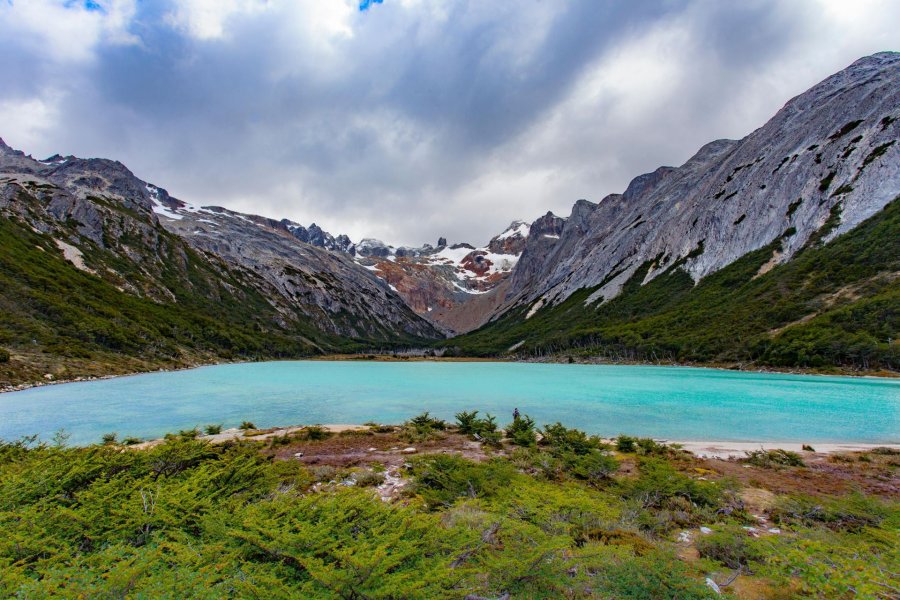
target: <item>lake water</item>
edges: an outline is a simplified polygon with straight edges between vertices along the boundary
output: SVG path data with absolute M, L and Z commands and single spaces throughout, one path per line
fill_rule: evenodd
M 357 362 L 294 361 L 227 365 L 51 386 L 0 395 L 0 439 L 10 440 L 35 433 L 47 441 L 57 429 L 65 428 L 72 444 L 96 443 L 105 432 L 152 439 L 169 432 L 218 422 L 230 428 L 247 419 L 259 427 L 322 423 L 398 423 L 425 410 L 450 421 L 458 410 L 478 410 L 495 414 L 502 425 L 510 421 L 514 407 L 542 424 L 556 421 L 608 437 L 622 433 L 679 440 L 900 443 L 900 380 L 749 373 L 678 367 L 563 365 L 486 362 Z

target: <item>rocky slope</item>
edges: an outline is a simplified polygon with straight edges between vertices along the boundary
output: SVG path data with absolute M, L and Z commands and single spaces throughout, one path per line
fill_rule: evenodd
M 753 251 L 782 240 L 763 269 L 787 262 L 813 239 L 830 240 L 877 213 L 900 192 L 900 53 L 880 53 L 860 60 L 787 103 L 769 122 L 740 141 L 720 140 L 709 143 L 681 167 L 663 167 L 634 179 L 623 194 L 611 194 L 597 204 L 579 200 L 558 236 L 530 236 L 497 315 L 521 305 L 535 310 L 560 303 L 578 290 L 592 288 L 588 303 L 612 299 L 645 263 L 651 263 L 642 281 L 646 283 L 677 265 L 697 281 Z
M 514 221 L 508 228 L 490 240 L 486 246 L 478 248 L 466 243 L 448 245 L 444 238 L 439 239 L 437 248 L 427 244 L 419 248 L 400 247 L 395 248 L 373 239 L 365 239 L 352 248 L 356 261 L 370 269 L 392 287 L 414 311 L 451 334 L 469 331 L 483 324 L 487 318 L 498 306 L 504 295 L 506 281 L 513 271 L 530 235 L 531 226 L 522 221 Z M 563 220 L 559 220 L 559 227 L 552 230 L 558 234 Z
M 0 142 L 0 231 L 4 237 L 0 259 L 5 284 L 0 296 L 3 311 L 0 345 L 18 347 L 28 340 L 51 355 L 82 343 L 85 351 L 113 351 L 126 346 L 131 355 L 175 357 L 189 346 L 198 354 L 223 352 L 261 356 L 281 356 L 361 346 L 380 347 L 400 343 L 419 344 L 441 334 L 417 315 L 382 281 L 347 255 L 303 242 L 302 237 L 340 251 L 350 240 L 330 237 L 317 228 L 245 215 L 214 207 L 196 208 L 169 196 L 165 190 L 140 180 L 121 163 L 110 160 L 55 156 L 41 162 Z M 83 297 L 83 306 L 66 306 L 65 295 Z M 133 315 L 112 314 L 120 305 L 134 310 Z
M 402 299 L 370 271 L 358 265 L 346 250 L 354 248 L 346 236 L 333 237 L 314 225 L 307 229 L 288 221 L 238 213 L 219 207 L 199 207 L 171 198 L 163 190 L 149 185 L 152 208 L 163 226 L 196 248 L 223 258 L 229 263 L 252 272 L 263 278 L 288 305 L 298 307 L 321 327 L 337 335 L 357 338 L 372 336 L 389 339 L 393 332 L 423 337 L 434 337 L 437 331 L 425 321 L 412 314 Z M 316 245 L 299 242 L 298 234 L 313 234 Z
M 557 235 L 537 236 L 538 224 L 554 218 L 550 214 L 533 225 L 522 255 L 487 326 L 443 343 L 466 354 L 583 357 L 588 360 L 693 362 L 861 370 L 900 370 L 900 287 L 900 101 L 900 53 L 882 53 L 862 59 L 787 103 L 769 122 L 740 141 L 722 140 L 709 143 L 681 167 L 663 167 L 634 179 L 623 194 L 611 194 L 598 203 L 578 201 Z

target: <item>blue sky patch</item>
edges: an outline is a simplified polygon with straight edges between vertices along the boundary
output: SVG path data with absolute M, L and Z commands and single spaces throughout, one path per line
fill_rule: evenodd
M 363 12 L 369 9 L 372 5 L 377 4 L 381 4 L 384 0 L 360 0 L 359 5 L 359 11 Z
M 97 12 L 105 12 L 105 10 L 101 4 L 95 0 L 67 0 L 64 5 L 66 8 L 81 7 L 88 11 Z

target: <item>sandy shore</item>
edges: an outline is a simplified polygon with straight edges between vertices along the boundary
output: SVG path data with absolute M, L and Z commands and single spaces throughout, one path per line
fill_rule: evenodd
M 746 452 L 762 449 L 769 450 L 779 449 L 803 454 L 803 443 L 787 442 L 753 442 L 656 440 L 668 444 L 676 444 L 695 455 L 704 458 L 721 458 L 744 457 Z M 201 435 L 200 438 L 215 443 L 223 443 L 227 441 L 242 439 L 263 440 L 294 433 L 309 425 L 296 425 L 285 427 L 246 431 L 235 428 L 227 429 L 218 434 L 210 435 Z M 826 454 L 849 452 L 865 452 L 877 447 L 889 447 L 900 451 L 900 444 L 868 444 L 852 443 L 811 443 L 815 453 Z M 369 429 L 369 426 L 349 424 L 323 424 L 318 426 L 332 433 L 339 433 L 347 431 L 363 431 Z M 136 449 L 149 448 L 162 443 L 163 439 L 156 439 L 131 446 Z
M 667 444 L 677 444 L 697 456 L 707 458 L 720 458 L 743 457 L 746 452 L 762 449 L 767 450 L 779 449 L 799 453 L 803 453 L 802 443 L 784 442 L 738 442 L 716 441 L 686 441 L 666 440 Z M 900 445 L 896 444 L 831 443 L 812 443 L 815 453 L 826 454 L 848 452 L 865 452 L 877 447 L 888 447 L 900 450 Z

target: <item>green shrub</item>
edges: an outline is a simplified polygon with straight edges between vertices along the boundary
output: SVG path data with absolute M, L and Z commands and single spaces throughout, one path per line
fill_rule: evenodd
M 694 480 L 678 471 L 665 460 L 657 458 L 641 458 L 639 463 L 640 473 L 637 478 L 620 482 L 625 497 L 636 499 L 646 508 L 662 508 L 671 499 L 682 498 L 691 505 L 702 506 L 716 506 L 722 498 L 722 490 L 712 482 Z
M 360 471 L 353 474 L 353 478 L 357 486 L 362 487 L 376 487 L 385 482 L 385 476 L 383 472 L 365 471 Z
M 446 428 L 446 423 L 442 420 L 430 416 L 429 412 L 426 411 L 404 423 L 401 428 L 400 435 L 401 439 L 410 442 L 418 442 L 425 441 L 438 437 Z
M 783 466 L 791 466 L 800 467 L 805 466 L 801 456 L 794 452 L 777 449 L 773 450 L 767 450 L 762 449 L 753 451 L 745 452 L 746 456 L 743 461 L 755 466 L 766 468 L 775 468 Z
M 10 361 L 11 356 L 9 351 L 3 348 L 0 348 L 0 363 L 6 363 Z
M 636 440 L 636 442 L 640 453 L 647 456 L 660 455 L 665 455 L 668 451 L 667 446 L 657 442 L 651 438 L 640 438 Z
M 373 422 L 363 424 L 367 426 L 372 433 L 391 433 L 396 430 L 395 426 L 378 424 Z
M 507 461 L 500 459 L 493 459 L 483 463 L 475 463 L 460 457 L 449 455 L 437 455 L 414 459 L 411 471 L 415 480 L 415 490 L 431 508 L 448 507 L 461 498 L 476 498 L 491 497 L 510 485 L 515 471 Z
M 222 424 L 210 424 L 205 427 L 204 430 L 207 435 L 213 435 L 220 434 L 222 430 Z
M 672 554 L 657 552 L 644 556 L 635 556 L 627 552 L 609 550 L 602 552 L 596 552 L 597 556 L 589 564 L 591 576 L 589 582 L 597 597 L 638 600 L 710 600 L 719 597 L 703 583 L 703 579 L 697 573 L 692 573 L 689 566 Z
M 182 430 L 178 431 L 178 436 L 183 438 L 190 439 L 195 439 L 200 435 L 200 431 L 196 427 L 192 429 Z
M 762 555 L 759 549 L 751 544 L 751 540 L 745 530 L 734 526 L 697 538 L 696 547 L 701 557 L 717 561 L 732 569 L 747 568 L 751 562 L 762 560 Z
M 588 436 L 582 431 L 575 429 L 569 429 L 558 422 L 553 425 L 545 425 L 542 432 L 541 446 L 549 446 L 551 452 L 560 453 L 573 453 L 577 455 L 584 455 L 604 446 L 600 439 L 595 436 Z
M 619 463 L 614 457 L 601 450 L 592 450 L 587 454 L 579 455 L 572 453 L 563 455 L 563 460 L 567 465 L 567 470 L 573 474 L 576 478 L 584 480 L 593 485 L 597 485 L 610 479 L 613 474 L 618 470 Z
M 801 525 L 808 526 L 821 525 L 837 531 L 859 531 L 866 527 L 877 527 L 891 514 L 890 508 L 877 499 L 858 493 L 853 493 L 845 497 L 829 498 L 818 498 L 807 496 L 785 496 L 780 498 L 770 513 L 771 517 L 775 522 L 787 525 Z
M 483 443 L 489 447 L 498 448 L 502 447 L 502 436 L 501 432 L 494 429 L 495 430 L 484 431 L 480 434 L 478 434 L 478 439 Z
M 117 433 L 113 432 L 103 434 L 101 440 L 104 445 L 113 445 L 117 443 Z
M 123 441 L 123 445 L 129 446 L 138 444 L 143 443 L 143 439 L 136 437 L 126 437 Z
M 534 420 L 525 415 L 515 417 L 512 423 L 505 428 L 505 433 L 512 443 L 519 446 L 528 447 L 532 447 L 536 445 L 537 439 Z
M 252 422 L 248 421 L 243 421 L 239 427 L 239 429 L 246 431 L 250 430 L 254 430 L 257 428 L 256 427 Z
M 455 415 L 459 432 L 463 434 L 469 435 L 477 433 L 476 424 L 478 420 L 477 417 L 479 411 L 475 410 L 470 412 L 462 411 Z
M 332 433 L 321 426 L 317 425 L 313 425 L 302 428 L 297 434 L 300 439 L 312 441 L 320 441 L 328 438 L 332 436 Z
M 409 423 L 418 428 L 423 428 L 442 431 L 446 429 L 446 422 L 440 419 L 431 417 L 428 411 L 427 411 L 419 415 L 410 419 Z
M 636 438 L 630 437 L 631 436 L 620 435 L 615 439 L 616 446 L 616 450 L 623 453 L 633 453 L 637 451 Z

